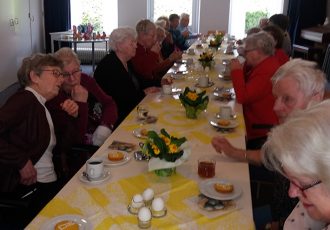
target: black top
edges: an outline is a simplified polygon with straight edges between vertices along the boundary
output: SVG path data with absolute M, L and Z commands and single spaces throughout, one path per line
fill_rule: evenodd
M 137 79 L 134 75 L 132 69 L 131 63 L 128 62 L 128 72 L 125 68 L 117 56 L 115 52 L 112 51 L 104 57 L 98 65 L 94 73 L 94 77 L 99 86 L 109 95 L 114 99 L 117 105 L 118 109 L 118 118 L 117 125 L 119 125 L 121 121 L 125 119 L 125 118 L 145 96 L 144 91 L 140 87 L 139 83 Z

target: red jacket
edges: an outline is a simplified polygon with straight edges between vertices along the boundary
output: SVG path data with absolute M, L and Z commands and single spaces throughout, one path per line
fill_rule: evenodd
M 274 55 L 278 60 L 280 64 L 281 65 L 285 64 L 288 60 L 289 62 L 289 57 L 282 48 L 278 49 L 275 49 L 275 51 Z
M 270 56 L 254 67 L 247 72 L 245 72 L 241 69 L 233 70 L 231 73 L 233 84 L 235 90 L 237 102 L 243 104 L 243 109 L 246 127 L 247 136 L 248 140 L 266 136 L 270 129 L 268 128 L 260 128 L 260 126 L 268 126 L 278 124 L 278 119 L 273 110 L 275 100 L 272 94 L 272 89 L 271 78 L 280 65 L 276 57 Z M 259 126 L 258 128 L 253 128 L 253 126 Z

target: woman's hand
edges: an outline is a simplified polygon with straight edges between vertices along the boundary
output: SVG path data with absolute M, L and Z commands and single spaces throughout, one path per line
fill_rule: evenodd
M 77 117 L 78 116 L 78 112 L 79 108 L 78 104 L 74 101 L 70 99 L 66 99 L 61 105 L 61 108 L 65 111 L 71 116 L 73 117 Z
M 26 185 L 30 185 L 36 183 L 37 179 L 37 172 L 32 163 L 29 159 L 22 169 L 19 170 L 20 176 L 21 177 L 20 180 L 21 184 Z
M 231 61 L 230 68 L 231 66 L 231 71 L 239 69 L 243 69 L 243 64 L 240 63 L 238 59 L 232 59 Z
M 223 153 L 229 157 L 237 159 L 242 159 L 241 153 L 240 155 L 237 155 L 237 149 L 231 145 L 227 139 L 223 137 L 217 136 L 212 138 L 212 145 L 218 153 Z
M 80 102 L 86 103 L 88 98 L 88 92 L 83 86 L 79 85 L 75 85 L 72 89 L 71 92 L 71 96 L 73 100 Z

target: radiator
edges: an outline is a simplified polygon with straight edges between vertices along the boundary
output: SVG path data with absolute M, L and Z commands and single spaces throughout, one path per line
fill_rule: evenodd
M 91 65 L 92 63 L 92 45 L 90 44 L 77 44 L 77 55 L 81 62 L 81 64 L 86 64 Z M 94 52 L 95 65 L 96 64 L 98 64 L 103 57 L 108 53 L 108 48 L 105 43 L 95 43 Z

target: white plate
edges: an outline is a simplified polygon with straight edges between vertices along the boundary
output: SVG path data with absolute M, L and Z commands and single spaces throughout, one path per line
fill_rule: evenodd
M 110 171 L 106 169 L 104 169 L 102 176 L 101 176 L 98 178 L 88 180 L 83 174 L 82 172 L 79 176 L 79 180 L 85 183 L 90 184 L 99 184 L 109 179 L 110 177 Z
M 237 127 L 238 126 L 238 122 L 234 120 L 227 120 L 231 123 L 229 125 L 225 126 L 219 125 L 218 123 L 219 119 L 212 119 L 211 121 L 210 119 L 210 124 L 214 127 L 224 129 L 232 129 Z
M 61 216 L 55 217 L 49 220 L 41 226 L 40 230 L 53 230 L 55 229 L 55 225 L 61 221 L 68 220 L 68 221 L 72 221 L 78 224 L 80 230 L 87 230 L 92 229 L 92 224 L 84 218 L 82 216 L 76 215 L 63 215 Z
M 214 85 L 214 83 L 210 81 L 207 86 L 200 86 L 199 83 L 196 83 L 195 86 L 199 88 L 206 88 L 210 87 Z
M 236 183 L 228 181 L 228 180 L 216 178 L 212 178 L 214 179 L 209 179 L 204 181 L 200 183 L 199 187 L 202 194 L 210 198 L 212 198 L 218 200 L 232 200 L 238 198 L 242 193 L 242 188 Z M 214 184 L 217 183 L 222 183 L 224 182 L 228 183 L 232 183 L 234 187 L 234 191 L 230 193 L 221 193 L 216 191 L 214 187 Z
M 103 158 L 104 165 L 109 166 L 117 166 L 125 164 L 131 159 L 131 157 L 127 152 L 118 150 L 107 150 L 107 151 Z M 124 154 L 124 156 L 122 160 L 116 161 L 111 161 L 108 157 L 108 153 L 110 153 L 111 152 L 120 152 Z
M 151 129 L 142 128 L 138 128 L 133 130 L 133 134 L 134 136 L 142 139 L 146 139 L 147 137 L 147 135 L 144 135 L 140 132 L 144 129 L 148 131 Z
M 181 79 L 187 75 L 188 73 L 188 71 L 174 71 L 173 73 L 172 71 L 171 77 L 174 79 Z

